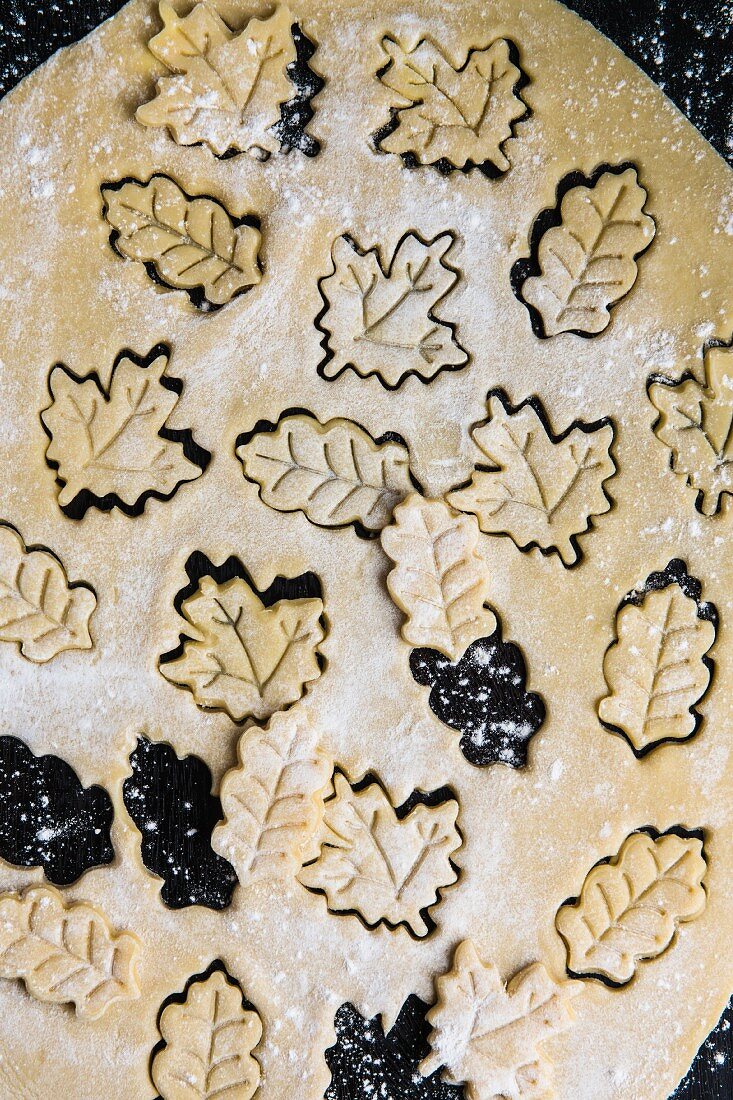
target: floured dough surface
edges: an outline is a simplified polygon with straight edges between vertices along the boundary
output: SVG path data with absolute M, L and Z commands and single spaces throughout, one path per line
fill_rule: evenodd
M 182 1078 L 243 1097 L 320 1100 L 328 1086 L 335 1013 L 345 1002 L 389 1029 L 411 993 L 429 1002 L 433 1044 L 420 1063 L 476 1097 L 545 1095 L 582 1100 L 667 1100 L 733 989 L 730 711 L 733 689 L 730 470 L 733 192 L 731 171 L 630 60 L 554 0 L 462 4 L 301 0 L 291 9 L 211 0 L 184 29 L 198 43 L 191 61 L 180 26 L 192 6 L 134 0 L 114 19 L 23 81 L 1 104 L 0 543 L 2 734 L 28 746 L 13 750 L 37 809 L 60 758 L 73 768 L 80 807 L 97 784 L 112 798 L 111 844 L 78 845 L 83 874 L 70 884 L 44 879 L 65 824 L 81 837 L 87 827 L 55 805 L 0 869 L 0 1007 L 0 1092 L 10 1097 L 179 1097 Z M 476 1035 L 469 983 L 485 991 L 485 1035 Z M 161 790 L 181 809 L 182 837 L 172 838 Z M 197 1059 L 228 1059 L 205 1083 Z M 188 854 L 187 878 L 159 839 Z M 490 1073 L 480 1045 L 500 1031 Z M 0 770 L 4 804 L 13 805 L 13 775 Z

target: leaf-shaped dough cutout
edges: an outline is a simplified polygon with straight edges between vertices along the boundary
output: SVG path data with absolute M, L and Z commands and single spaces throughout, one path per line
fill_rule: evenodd
M 629 167 L 622 171 L 605 170 L 588 185 L 574 186 L 564 194 L 559 208 L 560 221 L 541 236 L 536 250 L 539 273 L 526 279 L 521 286 L 521 299 L 535 310 L 540 320 L 538 335 L 550 337 L 566 331 L 593 337 L 603 331 L 610 322 L 609 309 L 629 293 L 637 278 L 637 259 L 650 245 L 656 232 L 655 221 L 643 212 L 648 192 L 639 184 L 636 169 Z
M 707 868 L 702 839 L 670 832 L 657 837 L 639 832 L 627 837 L 615 859 L 596 865 L 587 875 L 579 897 L 561 907 L 556 916 L 556 927 L 567 947 L 567 968 L 573 974 L 625 985 L 634 976 L 637 961 L 657 957 L 670 946 L 680 923 L 694 919 L 702 913 L 706 903 L 706 893 L 702 884 Z
M 81 518 L 91 505 L 107 511 L 116 506 L 129 515 L 140 514 L 148 498 L 169 499 L 183 483 L 199 478 L 208 464 L 211 455 L 196 445 L 189 430 L 170 429 L 168 421 L 179 401 L 183 385 L 166 374 L 170 351 L 161 344 L 141 359 L 128 350 L 121 353 L 113 365 L 109 387 L 106 391 L 95 373 L 81 378 L 59 363 L 50 372 L 49 383 L 52 404 L 41 412 L 41 420 L 50 440 L 46 453 L 47 462 L 57 473 L 59 506 L 74 518 Z
M 353 239 L 346 235 L 337 238 L 332 247 L 333 271 L 318 282 L 325 307 L 316 320 L 317 327 L 325 334 L 322 342 L 326 355 L 317 368 L 322 377 L 331 381 L 350 367 L 363 378 L 375 374 L 386 388 L 396 389 L 412 374 L 427 383 L 444 369 L 456 370 L 466 365 L 469 356 L 455 338 L 455 325 L 437 317 L 434 311 L 458 282 L 459 273 L 445 261 L 455 242 L 454 234 L 445 232 L 428 241 L 411 231 L 401 239 L 387 268 L 383 265 L 378 247 L 363 252 Z
M 440 889 L 457 881 L 457 873 L 450 859 L 463 842 L 455 823 L 460 807 L 452 797 L 433 806 L 418 801 L 406 814 L 395 810 L 382 786 L 375 779 L 355 789 L 341 772 L 334 775 L 334 797 L 327 801 L 319 839 L 320 853 L 315 861 L 307 864 L 298 875 L 299 881 L 309 889 L 324 892 L 331 912 L 357 911 L 370 927 L 382 921 L 393 927 L 403 923 L 419 938 L 431 931 L 425 913 L 440 899 Z
M 224 818 L 212 834 L 212 848 L 233 864 L 242 887 L 262 879 L 284 878 L 295 874 L 308 856 L 310 845 L 323 817 L 323 797 L 332 773 L 332 762 L 318 747 L 318 734 L 303 712 L 292 711 L 274 716 L 265 729 L 251 728 L 239 740 L 239 766 L 227 772 L 222 781 L 220 793 Z
M 654 425 L 655 435 L 671 450 L 670 465 L 676 473 L 686 478 L 686 483 L 697 491 L 696 507 L 703 515 L 712 516 L 720 510 L 723 494 L 733 494 L 733 347 L 709 345 L 704 351 L 705 385 L 688 375 L 677 381 L 659 376 L 652 376 L 648 389 L 649 398 L 660 414 Z
M 124 257 L 145 264 L 149 274 L 153 271 L 156 280 L 168 288 L 186 290 L 195 306 L 204 309 L 218 308 L 261 281 L 258 258 L 261 236 L 259 229 L 248 220 L 234 219 L 220 202 L 206 195 L 191 197 L 172 179 L 161 174 L 152 176 L 146 184 L 133 178 L 103 187 L 104 215 L 112 230 L 110 241 L 115 251 Z
M 236 452 L 243 465 L 245 477 L 260 486 L 260 498 L 270 507 L 283 512 L 302 511 L 312 523 L 326 527 L 340 527 L 353 524 L 362 537 L 373 537 L 388 522 L 395 505 L 413 490 L 407 445 L 387 436 L 376 440 L 352 420 L 337 418 L 323 424 L 306 412 L 283 413 L 276 425 L 261 421 L 254 430 L 238 440 Z
M 257 1091 L 261 1075 L 259 1063 L 252 1054 L 262 1035 L 262 1022 L 258 1013 L 251 1007 L 245 1007 L 241 990 L 219 965 L 215 964 L 208 974 L 195 978 L 188 984 L 185 999 L 170 999 L 161 1013 L 159 1027 L 164 1044 L 153 1053 L 151 1076 L 162 1100 L 212 1100 L 224 1097 L 228 1100 L 251 1100 Z
M 542 1042 L 567 1029 L 574 1021 L 569 999 L 578 993 L 577 983 L 554 981 L 541 963 L 531 964 L 519 972 L 505 985 L 495 964 L 483 964 L 472 941 L 464 940 L 455 950 L 452 969 L 436 979 L 437 1003 L 426 1015 L 433 1028 L 429 1037 L 431 1052 L 419 1065 L 420 1072 L 426 1076 L 444 1066 L 443 1079 L 450 1083 L 465 1084 L 467 1100 L 545 1100 L 554 1094 L 551 1065 L 538 1049 Z
M 157 81 L 157 97 L 138 108 L 136 117 L 144 126 L 166 126 L 178 144 L 185 145 L 204 143 L 218 156 L 234 151 L 248 151 L 262 160 L 280 146 L 276 127 L 281 118 L 280 106 L 292 96 L 295 90 L 287 75 L 287 67 L 296 61 L 296 50 L 292 30 L 294 21 L 286 4 L 277 6 L 272 15 L 265 19 L 251 18 L 240 32 L 235 32 L 222 20 L 213 4 L 205 0 L 196 4 L 185 17 L 180 17 L 169 0 L 161 0 L 159 7 L 163 28 L 148 44 L 151 53 L 176 75 L 162 77 Z
M 687 739 L 695 733 L 702 719 L 694 708 L 707 691 L 711 677 L 711 663 L 705 656 L 715 642 L 717 615 L 712 605 L 700 602 L 700 583 L 688 575 L 682 562 L 672 561 L 664 573 L 652 575 L 641 592 L 634 592 L 622 602 L 616 617 L 616 639 L 606 652 L 603 669 L 609 692 L 599 703 L 598 713 L 603 724 L 626 737 L 637 755 L 642 756 L 662 742 Z
M 52 552 L 39 548 L 27 549 L 20 535 L 12 526 L 0 522 L 0 641 L 16 643 L 24 657 L 39 664 L 48 661 L 63 651 L 75 649 L 88 650 L 94 646 L 88 625 L 97 603 L 93 590 L 82 582 L 69 583 L 63 566 Z
M 441 48 L 429 39 L 421 39 L 413 49 L 406 49 L 392 37 L 384 36 L 381 45 L 388 62 L 377 74 L 383 84 L 397 93 L 400 102 L 393 110 L 393 121 L 374 136 L 377 149 L 399 155 L 419 164 L 447 165 L 464 170 L 478 165 L 488 176 L 504 173 L 511 167 L 503 146 L 513 133 L 513 124 L 529 113 L 518 91 L 527 79 L 513 59 L 517 49 L 507 39 L 499 39 L 483 49 L 470 49 L 462 65 L 454 66 Z
M 459 511 L 474 513 L 484 533 L 508 535 L 522 551 L 537 547 L 543 552 L 557 552 L 566 568 L 576 564 L 582 558 L 577 538 L 592 528 L 591 518 L 610 511 L 611 501 L 604 490 L 604 483 L 616 473 L 616 467 L 610 452 L 614 437 L 613 425 L 606 420 L 590 424 L 575 420 L 561 435 L 554 435 L 540 401 L 532 397 L 518 406 L 512 406 L 502 391 L 493 391 L 487 398 L 488 419 L 472 428 L 472 437 L 487 460 L 487 465 L 478 464 L 468 485 L 448 493 L 446 500 Z
M 262 721 L 295 702 L 302 696 L 306 685 L 321 676 L 317 648 L 326 635 L 320 621 L 323 614 L 323 601 L 317 598 L 283 599 L 271 606 L 265 606 L 259 596 L 242 577 L 236 577 L 219 585 L 212 576 L 203 576 L 192 595 L 182 601 L 180 612 L 191 635 L 184 639 L 180 655 L 160 661 L 160 672 L 171 682 L 189 689 L 199 707 L 225 711 L 237 723 L 251 717 Z
M 102 912 L 88 903 L 76 902 L 66 906 L 60 893 L 51 887 L 30 887 L 22 895 L 10 894 L 0 895 L 0 977 L 23 980 L 29 993 L 40 1001 L 55 1003 L 74 1002 L 77 1016 L 91 1020 L 99 1018 L 114 1000 L 138 998 L 139 992 L 136 977 L 136 961 L 139 948 L 138 940 L 129 931 L 114 932 Z
M 456 662 L 474 640 L 490 636 L 496 628 L 496 616 L 485 606 L 489 585 L 488 567 L 477 551 L 479 536 L 478 525 L 472 517 L 458 515 L 442 500 L 426 500 L 418 494 L 412 494 L 394 510 L 394 522 L 383 530 L 381 540 L 384 551 L 396 566 L 387 576 L 387 586 L 393 601 L 407 616 L 401 632 L 404 640 L 414 647 L 424 646 L 442 653 Z

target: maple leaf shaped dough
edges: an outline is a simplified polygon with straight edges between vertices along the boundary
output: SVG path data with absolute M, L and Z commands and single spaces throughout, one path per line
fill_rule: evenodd
M 411 373 L 428 382 L 443 369 L 458 369 L 468 363 L 468 355 L 455 338 L 453 325 L 436 317 L 433 311 L 457 283 L 460 274 L 445 262 L 455 240 L 453 233 L 445 232 L 426 242 L 417 233 L 408 233 L 398 244 L 388 268 L 384 269 L 377 247 L 362 252 L 348 235 L 337 238 L 332 247 L 333 272 L 321 279 L 319 285 L 326 309 L 317 320 L 317 325 L 326 335 L 325 349 L 327 354 L 318 369 L 323 378 L 332 380 L 350 367 L 363 377 L 375 374 L 386 388 L 398 388 Z
M 618 854 L 613 860 L 596 865 L 585 878 L 580 897 L 561 907 L 556 916 L 556 926 L 567 947 L 569 971 L 579 975 L 606 979 L 623 985 L 633 978 L 638 960 L 656 957 L 670 946 L 680 922 L 692 920 L 701 914 L 706 904 L 706 893 L 702 884 L 707 868 L 702 841 L 695 837 L 668 833 L 657 837 L 635 832 L 625 840 Z
M 611 503 L 604 491 L 604 484 L 617 470 L 610 453 L 615 431 L 609 421 L 590 425 L 576 421 L 558 437 L 552 434 L 540 403 L 533 398 L 515 408 L 498 392 L 488 397 L 488 419 L 472 429 L 472 437 L 489 462 L 488 466 L 478 465 L 468 486 L 449 492 L 446 498 L 459 511 L 474 513 L 484 533 L 508 535 L 522 551 L 536 547 L 544 551 L 555 551 L 567 567 L 580 561 L 581 554 L 576 542 L 577 536 L 591 529 L 591 518 L 610 511 Z
M 50 551 L 38 548 L 27 550 L 19 533 L 11 526 L 0 523 L 0 641 L 16 642 L 23 656 L 37 663 L 49 661 L 63 651 L 75 649 L 88 650 L 94 646 L 88 625 L 97 603 L 95 593 L 84 583 L 69 584 L 63 565 Z
M 196 4 L 188 15 L 182 18 L 168 0 L 161 0 L 159 8 L 164 29 L 149 42 L 149 50 L 175 75 L 158 79 L 156 98 L 138 108 L 136 118 L 145 126 L 167 126 L 178 144 L 189 145 L 203 142 L 219 157 L 231 150 L 248 151 L 262 159 L 278 149 L 279 141 L 272 129 L 280 120 L 280 107 L 294 92 L 285 69 L 297 59 L 291 28 L 294 21 L 287 6 L 279 5 L 268 19 L 250 19 L 243 31 L 236 33 L 229 28 L 208 0 Z
M 261 1076 L 260 1065 L 251 1053 L 262 1037 L 262 1022 L 256 1010 L 244 1007 L 241 989 L 219 968 L 209 975 L 190 982 L 184 1003 L 169 1002 L 161 1013 L 159 1028 L 165 1046 L 156 1050 L 151 1067 L 151 1075 L 156 1088 L 165 1100 L 213 1100 L 222 1096 L 229 1100 L 250 1100 L 257 1092 Z
M 345 776 L 337 771 L 334 777 L 335 797 L 326 802 L 323 823 L 319 839 L 320 853 L 317 859 L 303 868 L 298 877 L 302 885 L 325 893 L 331 912 L 356 910 L 370 927 L 384 920 L 392 927 L 403 923 L 419 938 L 430 932 L 422 912 L 439 901 L 439 889 L 458 880 L 450 858 L 463 842 L 455 823 L 460 807 L 452 798 L 434 807 L 419 803 L 405 817 L 399 817 L 382 787 L 375 781 L 358 791 L 354 790 Z
M 114 933 L 103 913 L 87 903 L 77 902 L 66 905 L 61 894 L 51 887 L 30 887 L 22 895 L 10 894 L 0 895 L 0 977 L 23 980 L 30 994 L 41 1001 L 55 1003 L 74 1002 L 77 1016 L 90 1020 L 98 1020 L 112 1002 L 119 999 L 135 999 L 140 995 L 135 973 L 139 944 L 137 938 L 127 931 Z
M 655 435 L 672 451 L 670 463 L 673 470 L 686 478 L 687 483 L 698 492 L 696 504 L 702 515 L 710 516 L 720 511 L 722 494 L 733 494 L 733 346 L 709 346 L 704 351 L 705 386 L 690 377 L 677 382 L 663 378 L 654 378 L 648 390 L 649 398 L 660 414 L 654 426 Z
M 318 734 L 304 713 L 290 712 L 273 716 L 266 729 L 251 728 L 239 740 L 239 766 L 227 772 L 222 781 L 220 795 L 224 819 L 212 833 L 212 848 L 234 865 L 240 883 L 243 887 L 262 879 L 286 877 L 295 873 L 310 856 L 306 853 L 323 817 L 323 796 L 332 774 L 332 762 L 318 747 Z
M 422 165 L 446 161 L 460 170 L 475 165 L 490 168 L 493 175 L 505 172 L 511 167 L 502 147 L 512 135 L 512 125 L 527 114 L 526 106 L 516 91 L 523 75 L 521 70 L 511 59 L 512 46 L 507 40 L 501 38 L 482 50 L 470 50 L 461 68 L 454 67 L 440 48 L 427 38 L 408 51 L 388 35 L 380 43 L 390 62 L 378 75 L 383 84 L 399 94 L 400 102 L 395 111 L 396 128 L 386 127 L 386 136 L 377 136 L 378 149 L 403 156 L 409 154 Z
M 542 323 L 541 335 L 550 337 L 565 331 L 596 336 L 610 324 L 609 308 L 621 300 L 633 287 L 638 273 L 636 259 L 650 246 L 656 231 L 654 220 L 643 212 L 648 192 L 639 184 L 635 168 L 629 168 L 621 173 L 606 171 L 590 186 L 576 186 L 567 191 L 560 204 L 561 224 L 548 229 L 541 238 L 536 252 L 541 274 L 526 279 L 521 288 L 521 298 L 537 311 Z
M 395 504 L 412 490 L 408 448 L 394 439 L 374 440 L 370 434 L 353 421 L 337 418 L 322 424 L 310 414 L 301 413 L 282 416 L 278 423 L 250 435 L 235 448 L 243 465 L 245 477 L 259 485 L 261 500 L 270 507 L 283 512 L 302 511 L 312 523 L 328 527 L 341 527 L 352 523 L 362 537 L 372 537 L 388 522 Z
M 716 635 L 716 624 L 702 614 L 711 605 L 702 605 L 676 582 L 647 593 L 641 602 L 626 602 L 618 612 L 616 623 L 617 638 L 606 652 L 602 669 L 610 693 L 599 702 L 598 713 L 603 724 L 625 736 L 637 754 L 643 755 L 664 741 L 686 739 L 696 731 L 701 720 L 694 707 L 706 693 L 711 677 L 710 665 L 703 659 L 714 643 Z
M 573 1018 L 569 1001 L 578 991 L 577 983 L 555 983 L 541 964 L 535 963 L 519 971 L 505 987 L 496 966 L 482 962 L 472 942 L 466 939 L 456 948 L 452 969 L 436 979 L 437 1003 L 426 1015 L 433 1028 L 429 1038 L 431 1052 L 419 1065 L 420 1072 L 427 1076 L 444 1065 L 444 1080 L 465 1085 L 468 1100 L 545 1100 L 553 1094 L 550 1064 L 537 1052 L 537 1045 L 571 1026 Z
M 317 598 L 284 599 L 267 608 L 244 579 L 237 577 L 220 585 L 211 576 L 203 576 L 195 593 L 182 602 L 181 612 L 192 635 L 184 641 L 181 657 L 159 663 L 161 674 L 171 682 L 190 689 L 198 706 L 224 711 L 237 723 L 249 717 L 262 720 L 297 701 L 303 693 L 305 685 L 321 676 L 317 648 L 325 635 L 319 620 L 323 613 L 323 602 Z
M 102 188 L 105 218 L 114 231 L 110 239 L 115 251 L 125 258 L 144 263 L 147 271 L 152 266 L 160 282 L 168 288 L 185 290 L 197 308 L 218 308 L 261 281 L 258 259 L 261 237 L 259 229 L 232 218 L 222 204 L 206 195 L 190 197 L 168 176 L 157 174 L 146 183 L 131 179 Z
M 496 619 L 492 611 L 484 605 L 488 595 L 489 577 L 487 565 L 477 552 L 479 529 L 473 517 L 457 515 L 444 501 L 429 501 L 417 494 L 413 494 L 395 508 L 392 525 L 383 530 L 381 538 L 383 549 L 396 566 L 387 576 L 387 586 L 393 601 L 407 616 L 401 632 L 404 640 L 413 646 L 425 646 L 444 654 L 452 661 L 457 661 L 475 640 L 490 636 L 496 628 Z
M 57 470 L 57 480 L 62 484 L 57 498 L 62 509 L 79 510 L 82 516 L 92 503 L 105 511 L 115 506 L 131 515 L 150 496 L 169 499 L 182 483 L 199 478 L 211 457 L 193 445 L 189 432 L 173 432 L 166 424 L 178 402 L 182 386 L 165 375 L 169 353 L 155 349 L 147 359 L 139 359 L 129 351 L 120 355 L 113 366 L 109 389 L 105 391 L 95 374 L 80 379 L 60 363 L 53 368 L 48 381 L 53 403 L 40 414 L 50 440 L 46 453 L 47 463 Z M 90 494 L 94 501 L 77 500 L 83 494 Z

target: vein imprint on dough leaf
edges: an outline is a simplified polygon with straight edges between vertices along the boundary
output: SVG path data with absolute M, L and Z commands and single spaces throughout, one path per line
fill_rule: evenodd
M 685 375 L 677 381 L 659 374 L 649 378 L 648 397 L 660 414 L 653 427 L 658 439 L 670 449 L 670 467 L 697 492 L 695 506 L 702 515 L 714 516 L 733 493 L 733 345 L 711 344 L 704 348 L 705 383 L 701 384 L 691 375 Z
M 268 591 L 282 589 L 286 595 L 269 604 L 266 593 L 258 592 L 239 562 L 238 574 L 225 581 L 214 579 L 219 570 L 208 563 L 214 574 L 200 574 L 178 606 L 187 635 L 182 635 L 179 648 L 162 656 L 159 665 L 162 675 L 171 682 L 189 689 L 199 707 L 225 711 L 236 723 L 251 718 L 261 721 L 296 702 L 303 694 L 307 685 L 321 675 L 321 664 L 318 647 L 325 637 L 323 600 L 318 596 L 290 597 L 301 579 L 277 578 Z M 321 592 L 319 582 L 309 573 L 314 582 L 308 590 Z
M 639 184 L 636 167 L 624 165 L 617 168 L 602 166 L 588 180 L 576 172 L 565 178 L 558 187 L 558 206 L 537 217 L 532 233 L 532 254 L 529 260 L 519 260 L 512 270 L 512 282 L 518 297 L 530 310 L 534 332 L 542 338 L 569 332 L 588 337 L 599 335 L 611 322 L 610 309 L 629 293 L 638 277 L 637 259 L 651 246 L 656 230 L 655 221 L 644 212 L 648 192 Z
M 332 381 L 349 367 L 363 378 L 374 374 L 386 388 L 396 389 L 412 374 L 427 383 L 442 370 L 456 370 L 466 365 L 469 357 L 455 337 L 456 325 L 437 316 L 435 311 L 459 281 L 459 272 L 445 261 L 457 238 L 448 231 L 428 241 L 412 232 L 405 235 L 396 247 L 389 265 L 385 268 L 377 246 L 363 252 L 351 237 L 344 235 L 336 239 L 332 247 L 333 271 L 319 281 L 324 308 L 316 319 L 316 326 L 324 335 L 322 345 L 326 354 L 317 368 L 322 377 Z
M 439 901 L 441 888 L 457 881 L 458 871 L 450 858 L 462 844 L 462 837 L 457 827 L 458 803 L 447 789 L 421 796 L 417 791 L 404 806 L 395 809 L 382 785 L 371 775 L 354 787 L 343 773 L 337 771 L 334 776 L 334 796 L 326 801 L 322 828 L 317 840 L 319 852 L 316 859 L 304 866 L 298 877 L 307 888 L 324 893 L 331 912 L 357 912 L 370 928 L 384 921 L 390 928 L 403 924 L 416 937 L 425 937 L 434 925 L 428 911 Z
M 543 553 L 556 553 L 567 568 L 577 564 L 582 556 L 577 539 L 592 528 L 592 519 L 608 512 L 613 504 L 604 487 L 617 471 L 611 452 L 615 429 L 608 418 L 592 423 L 574 421 L 559 435 L 554 434 L 542 404 L 533 397 L 513 407 L 504 392 L 497 389 L 487 396 L 488 419 L 474 426 L 471 435 L 486 462 L 477 462 L 471 482 L 447 494 L 447 499 L 457 510 L 475 514 L 484 533 L 508 535 L 522 551 L 537 548 Z
M 76 649 L 87 650 L 93 647 L 89 624 L 96 607 L 96 595 L 90 587 L 82 582 L 69 583 L 64 567 L 51 551 L 40 547 L 26 548 L 21 536 L 12 525 L 0 522 L 0 640 L 17 644 L 22 655 L 29 660 L 40 663 L 48 661 L 63 651 Z
M 128 350 L 121 353 L 113 365 L 108 389 L 104 388 L 96 372 L 81 378 L 60 363 L 53 368 L 48 379 L 52 404 L 41 412 L 41 421 L 50 440 L 46 453 L 47 462 L 57 473 L 59 505 L 70 518 L 81 519 L 91 506 L 107 512 L 115 506 L 128 515 L 140 515 L 150 497 L 167 501 L 183 483 L 198 479 L 207 467 L 211 455 L 195 444 L 190 430 L 170 428 L 168 422 L 182 394 L 182 383 L 166 374 L 170 350 L 159 344 L 143 359 Z
M 313 524 L 326 527 L 354 526 L 360 537 L 373 538 L 388 521 L 396 504 L 414 488 L 415 482 L 410 473 L 408 446 L 394 433 L 375 439 L 355 421 L 337 418 L 322 424 L 311 414 L 301 410 L 286 410 L 275 424 L 261 420 L 252 431 L 239 436 L 235 450 L 243 465 L 245 478 L 259 486 L 260 499 L 271 508 L 283 512 L 302 511 Z
M 112 229 L 110 240 L 113 250 L 121 257 L 143 263 L 150 278 L 164 287 L 185 290 L 196 307 L 206 311 L 219 308 L 260 282 L 259 251 L 261 240 L 258 219 L 252 216 L 234 218 L 219 201 L 207 195 L 191 197 L 170 177 L 158 174 L 145 183 L 131 178 L 103 186 L 104 216 Z
M 399 155 L 407 166 L 431 165 L 446 173 L 455 169 L 467 171 L 477 167 L 487 176 L 494 177 L 506 172 L 511 166 L 504 147 L 513 134 L 516 123 L 527 116 L 529 111 L 521 97 L 521 90 L 529 82 L 518 63 L 518 50 L 512 42 L 501 38 L 482 49 L 469 50 L 462 65 L 454 65 L 441 47 L 425 37 L 409 50 L 391 36 L 384 36 L 381 45 L 387 62 L 376 74 L 382 85 L 396 93 L 398 104 L 390 107 L 391 121 L 373 135 L 375 149 Z

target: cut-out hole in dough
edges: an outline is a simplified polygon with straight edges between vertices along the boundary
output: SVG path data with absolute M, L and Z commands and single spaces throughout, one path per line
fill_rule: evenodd
M 635 284 L 638 274 L 637 261 L 652 243 L 656 230 L 655 221 L 643 211 L 648 194 L 639 182 L 636 166 L 627 163 L 619 166 L 602 165 L 589 177 L 573 171 L 558 184 L 555 207 L 543 211 L 536 219 L 530 234 L 530 256 L 515 263 L 511 273 L 512 286 L 518 299 L 528 308 L 534 333 L 542 339 L 569 332 L 587 338 L 597 336 L 607 328 L 611 319 L 610 310 L 626 296 Z
M 663 571 L 650 574 L 643 586 L 629 593 L 620 604 L 616 614 L 616 637 L 607 650 L 604 659 L 604 675 L 610 692 L 599 702 L 598 713 L 603 726 L 626 739 L 637 757 L 641 758 L 664 743 L 687 741 L 696 734 L 704 718 L 695 708 L 707 693 L 715 665 L 707 655 L 715 642 L 718 626 L 718 614 L 714 605 L 701 600 L 702 584 L 688 573 L 684 561 L 673 559 Z
M 114 857 L 110 834 L 113 817 L 112 802 L 106 790 L 97 784 L 85 789 L 72 767 L 62 758 L 52 755 L 34 755 L 24 742 L 13 736 L 1 736 L 0 741 L 0 857 L 14 866 L 32 867 L 41 866 L 48 880 L 58 885 L 69 885 L 90 868 L 111 863 Z
M 349 368 L 362 378 L 375 375 L 386 389 L 398 389 L 411 375 L 427 383 L 443 370 L 459 370 L 467 365 L 469 356 L 456 337 L 457 325 L 435 314 L 460 279 L 460 272 L 446 261 L 458 238 L 448 230 L 427 241 L 415 231 L 404 234 L 387 264 L 378 246 L 363 250 L 350 234 L 336 238 L 331 250 L 332 270 L 318 281 L 324 307 L 315 319 L 316 328 L 324 335 L 321 344 L 325 354 L 318 366 L 318 372 L 325 380 L 334 380 Z
M 388 61 L 376 74 L 381 83 L 396 93 L 400 102 L 390 109 L 391 120 L 371 137 L 378 152 L 397 154 L 408 169 L 428 164 L 446 175 L 455 170 L 469 172 L 476 167 L 489 178 L 497 178 L 512 167 L 504 148 L 515 132 L 516 124 L 530 113 L 520 94 L 530 81 L 519 65 L 519 50 L 511 40 L 498 39 L 485 47 L 469 49 L 462 64 L 454 65 L 440 45 L 427 37 L 422 37 L 412 49 L 385 34 L 380 45 Z
M 411 472 L 409 450 L 403 439 L 391 431 L 375 439 L 355 421 L 336 417 L 323 424 L 305 409 L 294 408 L 283 411 L 275 423 L 261 419 L 251 431 L 237 437 L 235 449 L 247 480 L 258 485 L 260 500 L 279 512 L 301 511 L 316 527 L 339 528 L 352 525 L 361 538 L 375 538 L 389 519 L 396 504 L 419 485 Z
M 126 348 L 115 358 L 108 388 L 104 388 L 96 371 L 81 377 L 59 362 L 50 371 L 48 386 L 52 403 L 39 414 L 49 441 L 46 451 L 46 464 L 56 472 L 59 506 L 68 518 L 81 520 L 91 506 L 105 512 L 117 508 L 128 516 L 141 516 L 149 499 L 168 501 L 184 483 L 196 480 L 205 472 L 212 455 L 196 444 L 190 429 L 174 429 L 167 424 L 183 393 L 183 383 L 166 373 L 171 353 L 168 346 L 160 343 L 142 358 Z
M 261 722 L 301 699 L 309 684 L 318 678 L 326 664 L 318 649 L 327 632 L 320 580 L 310 572 L 294 578 L 278 577 L 261 593 L 240 561 L 232 556 L 219 567 L 198 551 L 190 556 L 185 566 L 189 581 L 173 602 L 187 632 L 179 635 L 179 647 L 159 657 L 159 670 L 167 680 L 190 691 L 198 707 L 224 711 L 238 724 L 251 717 Z
M 199 904 L 217 910 L 228 906 L 237 880 L 232 866 L 210 848 L 212 831 L 222 815 L 220 801 L 212 792 L 212 778 L 208 766 L 197 756 L 178 757 L 170 744 L 152 742 L 141 735 L 130 758 L 132 774 L 123 781 L 123 798 L 126 809 L 141 834 L 141 859 L 146 868 L 162 880 L 161 899 L 173 910 Z

